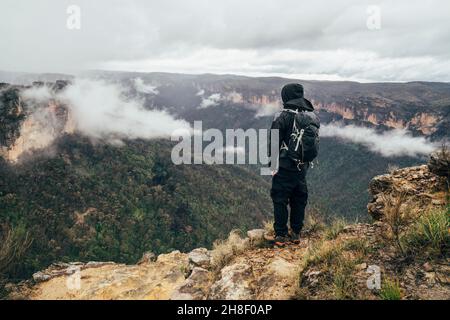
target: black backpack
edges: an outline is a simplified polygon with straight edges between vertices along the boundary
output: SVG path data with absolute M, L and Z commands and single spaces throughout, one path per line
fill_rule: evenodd
M 298 164 L 300 164 L 313 161 L 317 156 L 319 149 L 319 135 L 320 121 L 316 114 L 312 112 L 297 111 L 285 110 L 296 114 L 294 118 L 292 132 L 287 147 L 287 153 L 288 157 Z

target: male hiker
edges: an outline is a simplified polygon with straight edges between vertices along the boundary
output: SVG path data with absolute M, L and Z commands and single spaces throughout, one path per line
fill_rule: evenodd
M 283 86 L 281 93 L 284 109 L 275 115 L 271 129 L 279 129 L 279 144 L 280 150 L 277 170 L 273 177 L 271 192 L 274 208 L 274 217 L 275 245 L 281 246 L 289 242 L 299 243 L 301 230 L 303 226 L 304 215 L 308 197 L 306 174 L 311 162 L 317 156 L 319 139 L 318 135 L 320 125 L 318 117 L 312 112 L 314 108 L 310 101 L 304 98 L 303 85 L 293 83 Z M 288 204 L 290 208 L 290 223 L 291 231 L 288 233 Z M 274 156 L 273 161 L 277 161 Z

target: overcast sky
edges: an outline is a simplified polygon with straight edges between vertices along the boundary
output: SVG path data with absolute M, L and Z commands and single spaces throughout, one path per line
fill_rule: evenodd
M 450 81 L 450 1 L 374 0 L 305 1 L 295 0 L 162 0 L 158 1 L 80 0 L 0 0 L 0 70 L 34 72 L 59 72 L 74 73 L 87 69 L 99 69 L 196 73 L 230 73 L 250 75 L 276 75 L 307 79 L 346 79 L 364 81 L 409 81 L 413 80 Z M 78 5 L 81 11 L 80 30 L 67 29 L 68 5 Z M 371 4 L 380 9 L 380 25 L 367 23 L 376 21 L 377 12 L 370 8 Z

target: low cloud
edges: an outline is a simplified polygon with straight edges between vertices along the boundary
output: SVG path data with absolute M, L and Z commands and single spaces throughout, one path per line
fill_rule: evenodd
M 351 125 L 347 126 L 343 126 L 338 124 L 328 124 L 321 126 L 320 133 L 321 137 L 335 137 L 347 141 L 363 145 L 367 147 L 371 151 L 380 154 L 385 157 L 408 156 L 414 157 L 429 154 L 435 150 L 437 146 L 424 137 L 413 137 L 409 131 L 399 129 L 387 131 L 380 133 L 371 128 L 359 127 Z
M 263 104 L 261 105 L 253 105 L 252 104 L 251 109 L 256 111 L 255 117 L 257 118 L 261 117 L 272 116 L 277 112 L 281 110 L 280 105 L 278 104 Z
M 37 102 L 39 103 L 43 102 L 48 101 L 53 97 L 53 94 L 48 86 L 41 86 L 39 87 L 32 87 L 22 92 L 21 97 L 27 99 L 32 99 Z
M 150 84 L 145 84 L 143 80 L 139 77 L 134 79 L 134 86 L 136 90 L 137 91 L 141 93 L 148 94 L 156 95 L 160 92 L 157 89 L 157 87 Z
M 281 109 L 279 104 L 275 103 L 269 104 L 256 104 L 245 101 L 242 94 L 238 92 L 234 91 L 222 94 L 218 93 L 214 93 L 205 98 L 205 90 L 201 88 L 196 95 L 202 97 L 202 100 L 198 108 L 202 109 L 218 105 L 221 102 L 226 102 L 230 104 L 236 104 L 241 105 L 245 108 L 255 111 L 255 118 L 264 117 L 273 115 Z
M 125 89 L 118 85 L 96 80 L 84 79 L 76 79 L 73 84 L 68 85 L 64 90 L 56 94 L 46 87 L 37 89 L 33 88 L 23 92 L 22 97 L 41 103 L 51 99 L 62 102 L 68 106 L 71 120 L 75 131 L 93 138 L 103 139 L 109 142 L 116 142 L 122 139 L 148 139 L 169 137 L 174 130 L 181 129 L 190 129 L 189 124 L 183 120 L 176 119 L 171 115 L 164 111 L 145 109 L 139 100 L 125 98 Z
M 202 101 L 198 108 L 202 109 L 207 108 L 218 105 L 222 98 L 220 93 L 215 93 L 213 94 L 212 94 L 206 98 L 202 98 Z M 199 94 L 201 92 L 200 90 Z M 198 93 L 197 95 L 199 95 Z

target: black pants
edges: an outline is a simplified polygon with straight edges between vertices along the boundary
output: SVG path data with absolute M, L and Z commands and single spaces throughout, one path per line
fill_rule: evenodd
M 272 181 L 271 196 L 274 207 L 274 228 L 276 236 L 286 236 L 288 233 L 288 229 L 287 225 L 288 221 L 288 203 L 290 208 L 290 225 L 293 232 L 299 233 L 303 227 L 303 223 L 308 194 L 306 180 L 306 171 L 291 171 L 281 168 L 274 177 Z

